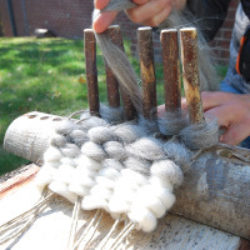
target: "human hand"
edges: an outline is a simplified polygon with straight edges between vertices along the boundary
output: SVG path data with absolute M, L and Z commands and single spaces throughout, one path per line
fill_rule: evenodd
M 208 119 L 215 118 L 217 121 L 219 126 L 225 129 L 224 135 L 221 135 L 220 140 L 223 143 L 233 145 L 237 145 L 249 136 L 250 136 L 250 95 L 248 94 L 243 95 L 223 92 L 202 92 L 201 98 L 202 96 L 203 107 L 205 115 Z M 165 109 L 165 104 L 157 107 L 159 117 L 163 116 Z M 187 103 L 185 98 L 182 98 L 182 108 L 186 113 L 187 107 Z
M 243 95 L 239 94 L 235 94 L 223 92 L 203 92 L 202 94 L 203 108 L 205 112 L 205 116 L 210 117 L 216 117 L 219 126 L 225 128 L 225 133 L 220 137 L 220 141 L 226 144 L 237 145 L 246 138 L 250 135 L 250 95 L 248 94 Z
M 127 15 L 133 22 L 138 23 L 145 25 L 152 26 L 157 26 L 165 20 L 168 16 L 172 10 L 174 8 L 178 9 L 182 9 L 186 4 L 186 0 L 133 0 L 134 3 L 138 5 L 137 7 L 127 10 Z M 96 32 L 100 33 L 106 30 L 107 28 L 113 21 L 117 15 L 117 12 L 113 11 L 103 13 L 94 21 L 93 26 Z M 101 9 L 105 8 L 108 4 L 110 0 L 95 0 L 95 9 Z

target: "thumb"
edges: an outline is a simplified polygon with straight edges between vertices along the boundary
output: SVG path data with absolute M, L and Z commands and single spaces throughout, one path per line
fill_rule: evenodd
M 105 12 L 100 14 L 94 21 L 93 26 L 94 30 L 98 33 L 101 33 L 105 31 L 112 23 L 116 16 L 117 16 L 118 12 L 114 11 L 108 11 L 110 12 Z

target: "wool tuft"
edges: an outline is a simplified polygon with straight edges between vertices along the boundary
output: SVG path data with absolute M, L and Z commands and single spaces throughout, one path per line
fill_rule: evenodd
M 140 159 L 132 157 L 128 157 L 123 163 L 125 167 L 141 174 L 145 176 L 149 176 L 150 174 L 150 167 L 152 163 L 151 161 Z
M 67 142 L 66 138 L 62 135 L 55 133 L 51 139 L 50 143 L 52 146 L 59 147 L 63 147 Z
M 103 143 L 103 147 L 105 151 L 109 156 L 111 158 L 119 160 L 123 160 L 127 158 L 127 155 L 122 144 L 120 142 L 114 141 L 109 141 L 104 144 Z
M 132 143 L 137 140 L 137 139 L 145 136 L 146 134 L 144 130 L 144 129 L 139 127 L 134 124 L 124 123 L 125 124 L 118 125 L 113 128 L 115 134 L 119 139 L 122 142 L 126 144 L 128 144 Z
M 130 220 L 134 222 L 138 225 L 139 229 L 143 230 L 145 232 L 149 232 L 153 231 L 156 227 L 157 226 L 157 222 L 156 218 L 152 212 L 142 206 L 135 206 L 131 208 L 131 211 L 128 215 Z
M 75 143 L 78 147 L 80 146 L 89 140 L 88 136 L 87 136 L 86 132 L 83 131 L 79 129 L 77 129 L 73 130 L 69 135 L 70 140 L 69 138 L 69 140 L 73 143 Z
M 104 160 L 106 158 L 106 154 L 102 147 L 99 145 L 91 141 L 87 142 L 81 147 L 81 152 L 85 155 L 93 159 L 93 160 L 100 161 Z
M 182 184 L 183 180 L 183 175 L 182 171 L 179 166 L 177 166 L 173 161 L 166 159 L 168 160 L 163 160 L 154 162 L 151 168 L 151 174 L 155 176 L 156 176 L 164 181 L 170 181 L 170 183 L 174 186 L 178 186 Z
M 134 143 L 127 146 L 126 147 L 127 152 L 131 155 L 137 157 L 147 160 L 159 160 L 164 158 L 165 156 L 162 148 L 162 144 L 157 140 L 152 137 L 145 137 L 140 139 L 139 139 L 135 142 Z
M 124 122 L 124 116 L 123 109 L 121 107 L 117 108 L 108 107 L 105 105 L 100 105 L 100 112 L 102 119 L 103 119 L 108 122 L 108 123 L 113 125 L 118 124 Z
M 108 141 L 111 141 L 116 139 L 115 135 L 111 129 L 108 127 L 99 126 L 89 129 L 88 133 L 89 139 L 93 142 L 98 144 L 102 144 Z
M 186 146 L 192 150 L 197 150 L 202 149 L 209 148 L 219 143 L 219 128 L 216 120 L 212 120 L 207 122 L 191 125 L 185 128 L 180 132 L 180 136 L 183 142 Z
M 60 151 L 55 147 L 54 148 L 53 146 L 49 148 L 45 153 L 43 157 L 45 163 L 46 162 L 57 162 L 61 159 L 62 155 Z
M 159 116 L 158 123 L 160 132 L 165 135 L 178 135 L 181 130 L 185 127 L 187 126 L 187 119 L 180 111 L 172 113 L 173 112 L 165 112 L 160 118 Z
M 163 147 L 164 151 L 168 158 L 174 161 L 177 165 L 181 166 L 185 173 L 189 168 L 189 166 L 192 155 L 193 155 L 191 151 L 183 144 L 179 142 L 175 141 L 169 141 L 165 143 L 164 143 Z

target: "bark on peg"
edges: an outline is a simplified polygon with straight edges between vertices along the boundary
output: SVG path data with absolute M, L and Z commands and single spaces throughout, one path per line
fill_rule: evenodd
M 124 110 L 124 115 L 126 120 L 131 120 L 135 118 L 136 112 L 136 111 L 134 107 L 130 98 L 122 88 L 120 88 L 121 96 L 123 102 Z M 112 26 L 111 27 L 112 30 L 114 26 L 115 34 L 115 36 L 113 36 L 112 40 L 114 44 L 121 48 L 120 49 L 124 50 L 124 48 L 122 36 L 120 29 L 121 28 L 117 25 L 114 25 Z
M 99 116 L 99 108 L 100 108 L 98 88 L 97 74 L 96 61 L 96 42 L 94 32 L 92 29 L 85 29 L 84 32 L 85 57 L 86 67 L 86 75 L 88 90 L 88 95 L 89 109 L 91 114 Z
M 197 37 L 197 30 L 192 27 L 188 28 L 184 28 L 180 29 L 181 52 L 182 62 L 183 78 L 185 93 L 188 105 L 189 113 L 189 117 L 191 124 L 199 123 L 204 122 L 204 117 L 200 93 L 199 73 L 198 62 Z
M 120 99 L 119 88 L 119 84 L 116 78 L 113 73 L 111 68 L 105 62 L 106 72 L 106 76 L 107 90 L 108 102 L 110 107 L 116 108 L 120 106 Z M 107 31 L 110 38 L 113 43 L 119 46 L 122 46 L 121 42 L 118 38 L 120 33 L 120 29 L 118 25 L 113 25 L 109 27 Z
M 143 92 L 143 114 L 145 118 L 150 119 L 155 117 L 156 113 L 156 108 L 157 104 L 156 97 L 156 83 L 154 63 L 154 57 L 152 37 L 152 28 L 150 27 L 143 27 L 138 29 L 138 43 L 140 62 L 141 75 Z
M 181 91 L 180 70 L 179 53 L 178 38 L 178 34 L 177 29 L 167 29 L 161 31 L 162 56 L 163 58 L 164 78 L 165 100 L 165 110 L 168 112 L 175 112 L 180 111 L 181 107 Z

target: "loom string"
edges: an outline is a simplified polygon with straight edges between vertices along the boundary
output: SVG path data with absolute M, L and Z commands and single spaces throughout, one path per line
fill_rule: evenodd
M 0 226 L 0 233 L 2 237 L 0 239 L 0 245 L 1 245 L 10 240 L 14 238 L 16 238 L 23 234 L 32 224 L 37 218 L 40 212 L 44 211 L 48 206 L 48 203 L 50 200 L 54 195 L 52 192 L 47 192 L 47 190 L 45 190 L 42 195 L 38 202 L 37 201 L 33 207 L 4 224 Z M 10 230 L 15 230 L 11 232 Z M 18 224 L 22 223 L 22 225 Z
M 116 219 L 114 223 L 106 236 L 105 236 L 97 247 L 96 249 L 100 250 L 104 249 L 104 248 L 107 244 L 109 239 L 110 239 L 112 235 L 115 231 L 120 222 L 120 219 Z
M 81 201 L 81 197 L 78 196 L 73 209 L 72 218 L 71 226 L 70 231 L 68 243 L 68 250 L 73 250 L 74 248 L 74 243 L 75 241 L 77 228 L 78 224 L 80 209 Z
M 132 222 L 131 222 L 127 224 L 120 232 L 117 236 L 115 241 L 112 244 L 109 249 L 115 249 L 119 247 L 119 246 L 128 235 L 136 228 L 136 224 L 135 224 Z
M 93 228 L 92 232 L 89 236 L 89 238 L 85 243 L 84 249 L 86 249 L 90 248 L 91 242 L 92 244 L 92 239 L 93 239 L 100 224 L 102 220 L 103 216 L 103 212 L 101 210 L 101 214 L 100 216 L 93 226 Z
M 102 217 L 102 212 L 99 208 L 95 213 L 95 214 L 92 219 L 91 219 L 89 223 L 82 233 L 77 241 L 75 242 L 74 247 L 73 249 L 77 248 L 88 234 L 92 227 L 93 226 L 95 225 L 98 220 Z

